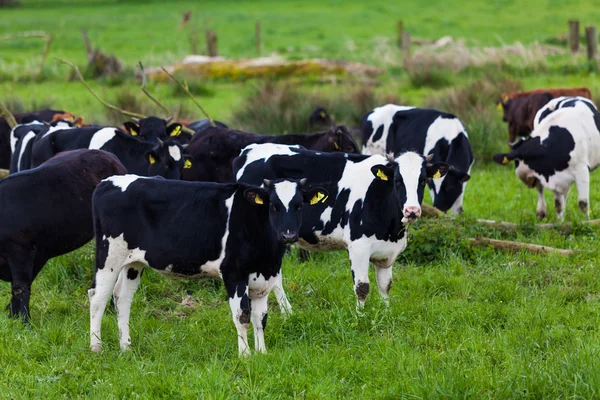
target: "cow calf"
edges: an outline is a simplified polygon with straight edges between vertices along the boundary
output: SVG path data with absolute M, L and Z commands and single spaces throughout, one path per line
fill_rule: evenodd
M 29 304 L 31 284 L 47 261 L 51 258 L 70 252 L 84 245 L 93 237 L 91 201 L 93 190 L 101 180 L 110 176 L 125 173 L 125 169 L 114 156 L 102 151 L 80 150 L 61 154 L 37 168 L 11 175 L 0 182 L 0 275 L 1 279 L 12 283 L 12 298 L 8 308 L 12 316 L 20 315 L 27 322 L 30 317 Z

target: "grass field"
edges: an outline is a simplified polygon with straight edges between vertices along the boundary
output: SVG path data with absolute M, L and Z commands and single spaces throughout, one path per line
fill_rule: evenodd
M 238 359 L 236 335 L 224 289 L 219 281 L 172 281 L 146 270 L 132 307 L 132 352 L 120 353 L 115 313 L 106 312 L 103 327 L 104 350 L 100 355 L 89 352 L 89 310 L 87 291 L 94 269 L 93 243 L 48 263 L 32 288 L 32 325 L 28 327 L 0 312 L 0 398 L 400 398 L 557 398 L 588 399 L 600 397 L 600 286 L 598 229 L 582 225 L 574 188 L 568 199 L 566 220 L 576 222 L 573 235 L 534 230 L 536 194 L 517 181 L 512 168 L 477 163 L 467 188 L 464 215 L 456 219 L 424 220 L 410 228 L 409 247 L 395 265 L 390 307 L 386 307 L 372 288 L 363 317 L 357 317 L 349 262 L 345 253 L 314 254 L 309 262 L 302 263 L 294 252 L 283 261 L 284 283 L 295 313 L 284 321 L 271 298 L 269 322 L 265 335 L 268 354 Z M 0 35 L 42 29 L 57 35 L 49 57 L 64 57 L 83 65 L 85 56 L 79 29 L 87 28 L 93 43 L 118 56 L 131 71 L 140 58 L 147 66 L 177 61 L 189 52 L 188 33 L 178 27 L 183 12 L 192 9 L 194 23 L 219 31 L 219 52 L 228 57 L 254 57 L 253 29 L 256 19 L 262 22 L 265 53 L 278 52 L 290 58 L 319 57 L 353 60 L 380 65 L 378 44 L 383 43 L 400 60 L 400 53 L 393 48 L 396 20 L 403 19 L 413 36 L 434 39 L 447 35 L 467 38 L 470 46 L 496 46 L 503 43 L 547 41 L 564 32 L 569 18 L 580 18 L 583 26 L 600 20 L 600 7 L 585 1 L 529 0 L 526 7 L 519 1 L 461 2 L 457 0 L 428 2 L 286 1 L 121 2 L 117 1 L 21 1 L 22 7 L 0 9 Z M 0 43 L 0 100 L 47 105 L 85 115 L 87 121 L 103 123 L 106 113 L 78 82 L 67 82 L 68 70 L 49 59 L 42 82 L 26 78 L 35 72 L 42 43 L 29 39 Z M 415 105 L 480 78 L 520 80 L 525 88 L 545 86 L 589 86 L 595 94 L 600 88 L 597 74 L 578 57 L 558 56 L 538 70 L 481 68 L 454 74 L 446 88 L 416 87 L 401 68 L 389 64 L 374 90 L 381 94 L 393 94 Z M 260 82 L 202 81 L 212 93 L 199 99 L 214 117 L 227 122 Z M 480 236 L 582 250 L 573 256 L 517 254 L 470 248 L 465 238 Z M 120 93 L 139 93 L 139 82 L 129 81 L 113 84 L 99 78 L 89 83 L 111 101 Z M 522 223 L 524 228 L 513 234 L 490 230 L 473 223 L 477 217 Z M 323 93 L 344 102 L 349 91 L 347 84 L 302 85 L 307 94 Z M 152 92 L 174 109 L 179 104 L 194 109 L 167 84 L 151 84 Z M 590 198 L 593 218 L 600 212 L 600 176 L 593 172 Z M 0 281 L 0 304 L 8 304 L 11 285 Z M 547 195 L 549 222 L 556 222 L 551 195 Z M 497 123 L 490 133 L 504 137 L 504 128 Z M 504 151 L 502 138 L 497 150 Z

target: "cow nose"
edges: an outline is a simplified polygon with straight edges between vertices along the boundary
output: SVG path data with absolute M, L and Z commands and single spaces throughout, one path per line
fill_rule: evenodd
M 292 243 L 296 241 L 297 239 L 297 234 L 296 232 L 292 232 L 289 231 L 282 233 L 282 238 L 285 243 Z
M 404 216 L 408 218 L 413 218 L 415 219 L 421 215 L 421 211 L 420 207 L 413 206 L 409 206 L 404 209 Z

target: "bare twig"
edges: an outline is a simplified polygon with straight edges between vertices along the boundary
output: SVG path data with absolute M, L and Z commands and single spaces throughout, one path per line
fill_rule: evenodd
M 548 246 L 544 246 L 526 243 L 510 241 L 505 241 L 486 238 L 471 238 L 467 239 L 472 246 L 477 247 L 484 247 L 491 246 L 495 249 L 516 252 L 522 250 L 534 253 L 557 253 L 563 255 L 570 255 L 581 251 L 575 250 L 570 250 L 553 248 Z
M 163 67 L 160 68 L 175 82 L 181 86 L 186 93 L 191 98 L 194 103 L 201 111 L 204 114 L 211 124 L 211 126 L 215 127 L 216 126 L 213 120 L 204 109 L 196 100 L 192 94 L 189 90 L 187 83 L 184 81 L 183 83 L 178 81 L 176 78 Z
M 40 69 L 38 74 L 38 78 L 42 76 L 44 68 L 44 67 L 47 57 L 53 38 L 53 37 L 50 33 L 46 38 L 46 43 L 42 54 L 42 58 L 40 64 Z
M 5 106 L 1 101 L 0 103 L 0 116 L 3 116 L 11 129 L 12 131 L 17 124 L 16 120 L 12 114 Z
M 93 49 L 87 33 L 87 29 L 82 29 L 81 34 L 82 32 L 82 37 L 86 48 L 86 52 L 88 59 L 88 61 L 92 59 L 93 53 Z
M 515 223 L 482 219 L 478 219 L 475 221 L 479 224 L 492 228 L 504 231 L 511 232 L 518 231 L 521 227 L 521 225 Z M 533 225 L 535 228 L 548 230 L 555 229 L 564 233 L 567 234 L 571 233 L 573 230 L 573 224 L 571 223 L 555 224 L 545 223 L 543 224 L 537 224 Z M 593 220 L 588 220 L 580 222 L 583 225 L 592 225 L 590 226 L 600 225 L 600 219 Z
M 102 100 L 91 88 L 87 83 L 83 77 L 78 67 L 74 64 L 68 61 L 56 57 L 54 58 L 64 64 L 71 66 L 79 79 L 92 95 L 100 102 L 105 106 L 109 108 L 131 117 L 142 118 L 146 118 L 146 116 L 141 114 L 123 110 Z
M 435 207 L 432 206 L 425 203 L 421 203 L 422 216 L 429 217 L 439 217 L 444 215 L 444 213 L 440 210 Z

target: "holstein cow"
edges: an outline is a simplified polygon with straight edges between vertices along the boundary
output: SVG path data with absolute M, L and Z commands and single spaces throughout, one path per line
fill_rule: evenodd
M 433 109 L 424 109 L 389 104 L 376 108 L 361 119 L 361 127 L 363 146 L 363 154 L 392 154 L 396 156 L 406 151 L 414 151 L 425 156 L 432 156 L 432 162 L 443 162 L 449 165 L 448 173 L 443 177 L 436 177 L 428 182 L 434 207 L 445 212 L 449 210 L 454 214 L 462 213 L 464 192 L 474 160 L 469 140 L 463 124 L 456 116 Z
M 210 128 L 206 130 L 204 135 L 198 138 L 194 137 L 185 152 L 194 158 L 194 164 L 191 169 L 184 171 L 182 179 L 192 181 L 221 182 L 231 182 L 235 181 L 231 165 L 234 158 L 238 156 L 243 148 L 254 143 L 275 143 L 293 145 L 300 145 L 306 148 L 318 151 L 329 152 L 337 151 L 351 153 L 359 153 L 358 146 L 343 125 L 329 131 L 311 134 L 267 135 L 261 135 L 234 130 L 217 128 Z
M 177 141 L 182 145 L 190 142 L 192 135 L 182 130 L 182 125 L 178 123 L 173 123 L 169 125 L 172 117 L 165 120 L 160 118 L 151 116 L 142 119 L 132 118 L 132 122 L 124 122 L 124 129 L 133 136 L 139 137 L 143 141 L 155 142 L 159 139 L 164 141 L 171 138 Z
M 12 298 L 8 308 L 13 316 L 20 315 L 25 321 L 29 320 L 29 304 L 31 284 L 47 261 L 51 258 L 70 252 L 82 246 L 93 237 L 92 214 L 92 193 L 97 184 L 103 179 L 113 175 L 126 173 L 125 169 L 113 155 L 102 151 L 77 150 L 59 155 L 38 168 L 11 175 L 0 181 L 0 273 L 0 279 L 12 283 Z
M 126 351 L 130 347 L 129 321 L 131 301 L 140 281 L 142 270 L 148 266 L 169 277 L 190 278 L 221 276 L 224 282 L 238 336 L 239 355 L 248 355 L 247 333 L 249 322 L 253 324 L 256 351 L 265 352 L 264 331 L 267 320 L 267 298 L 272 288 L 281 286 L 281 264 L 286 244 L 297 240 L 302 218 L 303 204 L 328 195 L 325 189 L 315 188 L 305 191 L 303 187 L 304 181 L 275 180 L 266 184 L 266 189 L 238 183 L 224 184 L 170 181 L 127 175 L 107 179 L 98 186 L 93 197 L 93 207 L 96 244 L 96 271 L 93 286 L 89 289 L 90 307 L 90 345 L 92 351 L 101 351 L 101 322 L 107 300 L 112 291 L 116 304 L 121 349 Z
M 326 188 L 329 195 L 314 199 L 312 207 L 304 213 L 298 245 L 306 250 L 319 251 L 348 250 L 359 308 L 363 306 L 369 291 L 369 260 L 375 264 L 377 281 L 380 294 L 387 300 L 392 278 L 392 265 L 398 254 L 404 250 L 407 244 L 406 229 L 408 222 L 414 221 L 420 216 L 423 193 L 427 180 L 435 176 L 445 176 L 448 166 L 443 163 L 429 164 L 421 154 L 413 152 L 402 153 L 394 159 L 378 155 L 371 156 L 337 153 L 320 153 L 298 147 L 273 144 L 254 144 L 245 148 L 233 164 L 238 181 L 259 185 L 263 179 L 273 179 L 306 177 L 308 184 Z
M 516 175 L 530 188 L 536 188 L 538 192 L 537 215 L 539 219 L 546 217 L 546 205 L 543 194 L 544 187 L 554 192 L 556 212 L 559 220 L 563 221 L 566 197 L 573 182 L 577 185 L 579 208 L 584 214 L 589 215 L 589 194 L 590 172 L 600 164 L 600 122 L 598 111 L 584 102 L 579 101 L 572 106 L 555 110 L 544 118 L 528 140 L 521 140 L 514 144 L 509 154 L 497 154 L 493 159 L 504 166 L 514 159 L 516 168 Z
M 169 140 L 163 142 L 157 138 L 155 143 L 141 140 L 114 127 L 88 127 L 66 130 L 58 130 L 40 135 L 34 141 L 32 151 L 32 167 L 39 165 L 59 152 L 81 148 L 98 149 L 107 151 L 115 155 L 126 168 L 128 172 L 139 175 L 150 176 L 158 175 L 170 179 L 180 179 L 182 169 L 191 167 L 192 162 L 189 156 L 183 154 L 181 145 L 175 141 Z
M 14 114 L 15 121 L 20 124 L 29 123 L 36 121 L 40 123 L 45 122 L 50 122 L 54 120 L 56 115 L 61 115 L 61 119 L 66 119 L 69 114 L 72 118 L 72 114 L 66 113 L 64 111 L 54 110 L 43 110 L 27 113 Z M 10 139 L 11 128 L 10 127 L 4 118 L 0 118 L 0 169 L 9 169 L 10 167 L 11 154 Z
M 597 108 L 595 104 L 590 100 L 584 97 L 559 97 L 550 101 L 543 107 L 539 110 L 535 116 L 534 123 L 534 129 L 538 127 L 541 121 L 553 112 L 559 109 L 570 107 L 574 107 L 580 103 L 589 107 L 594 115 L 596 125 L 600 125 L 600 121 L 598 121 L 598 117 Z
M 56 130 L 69 129 L 73 129 L 73 123 L 66 121 L 58 120 L 49 124 L 45 122 L 43 123 L 36 121 L 29 123 L 17 125 L 11 132 L 10 137 L 11 153 L 10 174 L 31 168 L 31 152 L 35 138 L 39 135 L 50 133 Z

